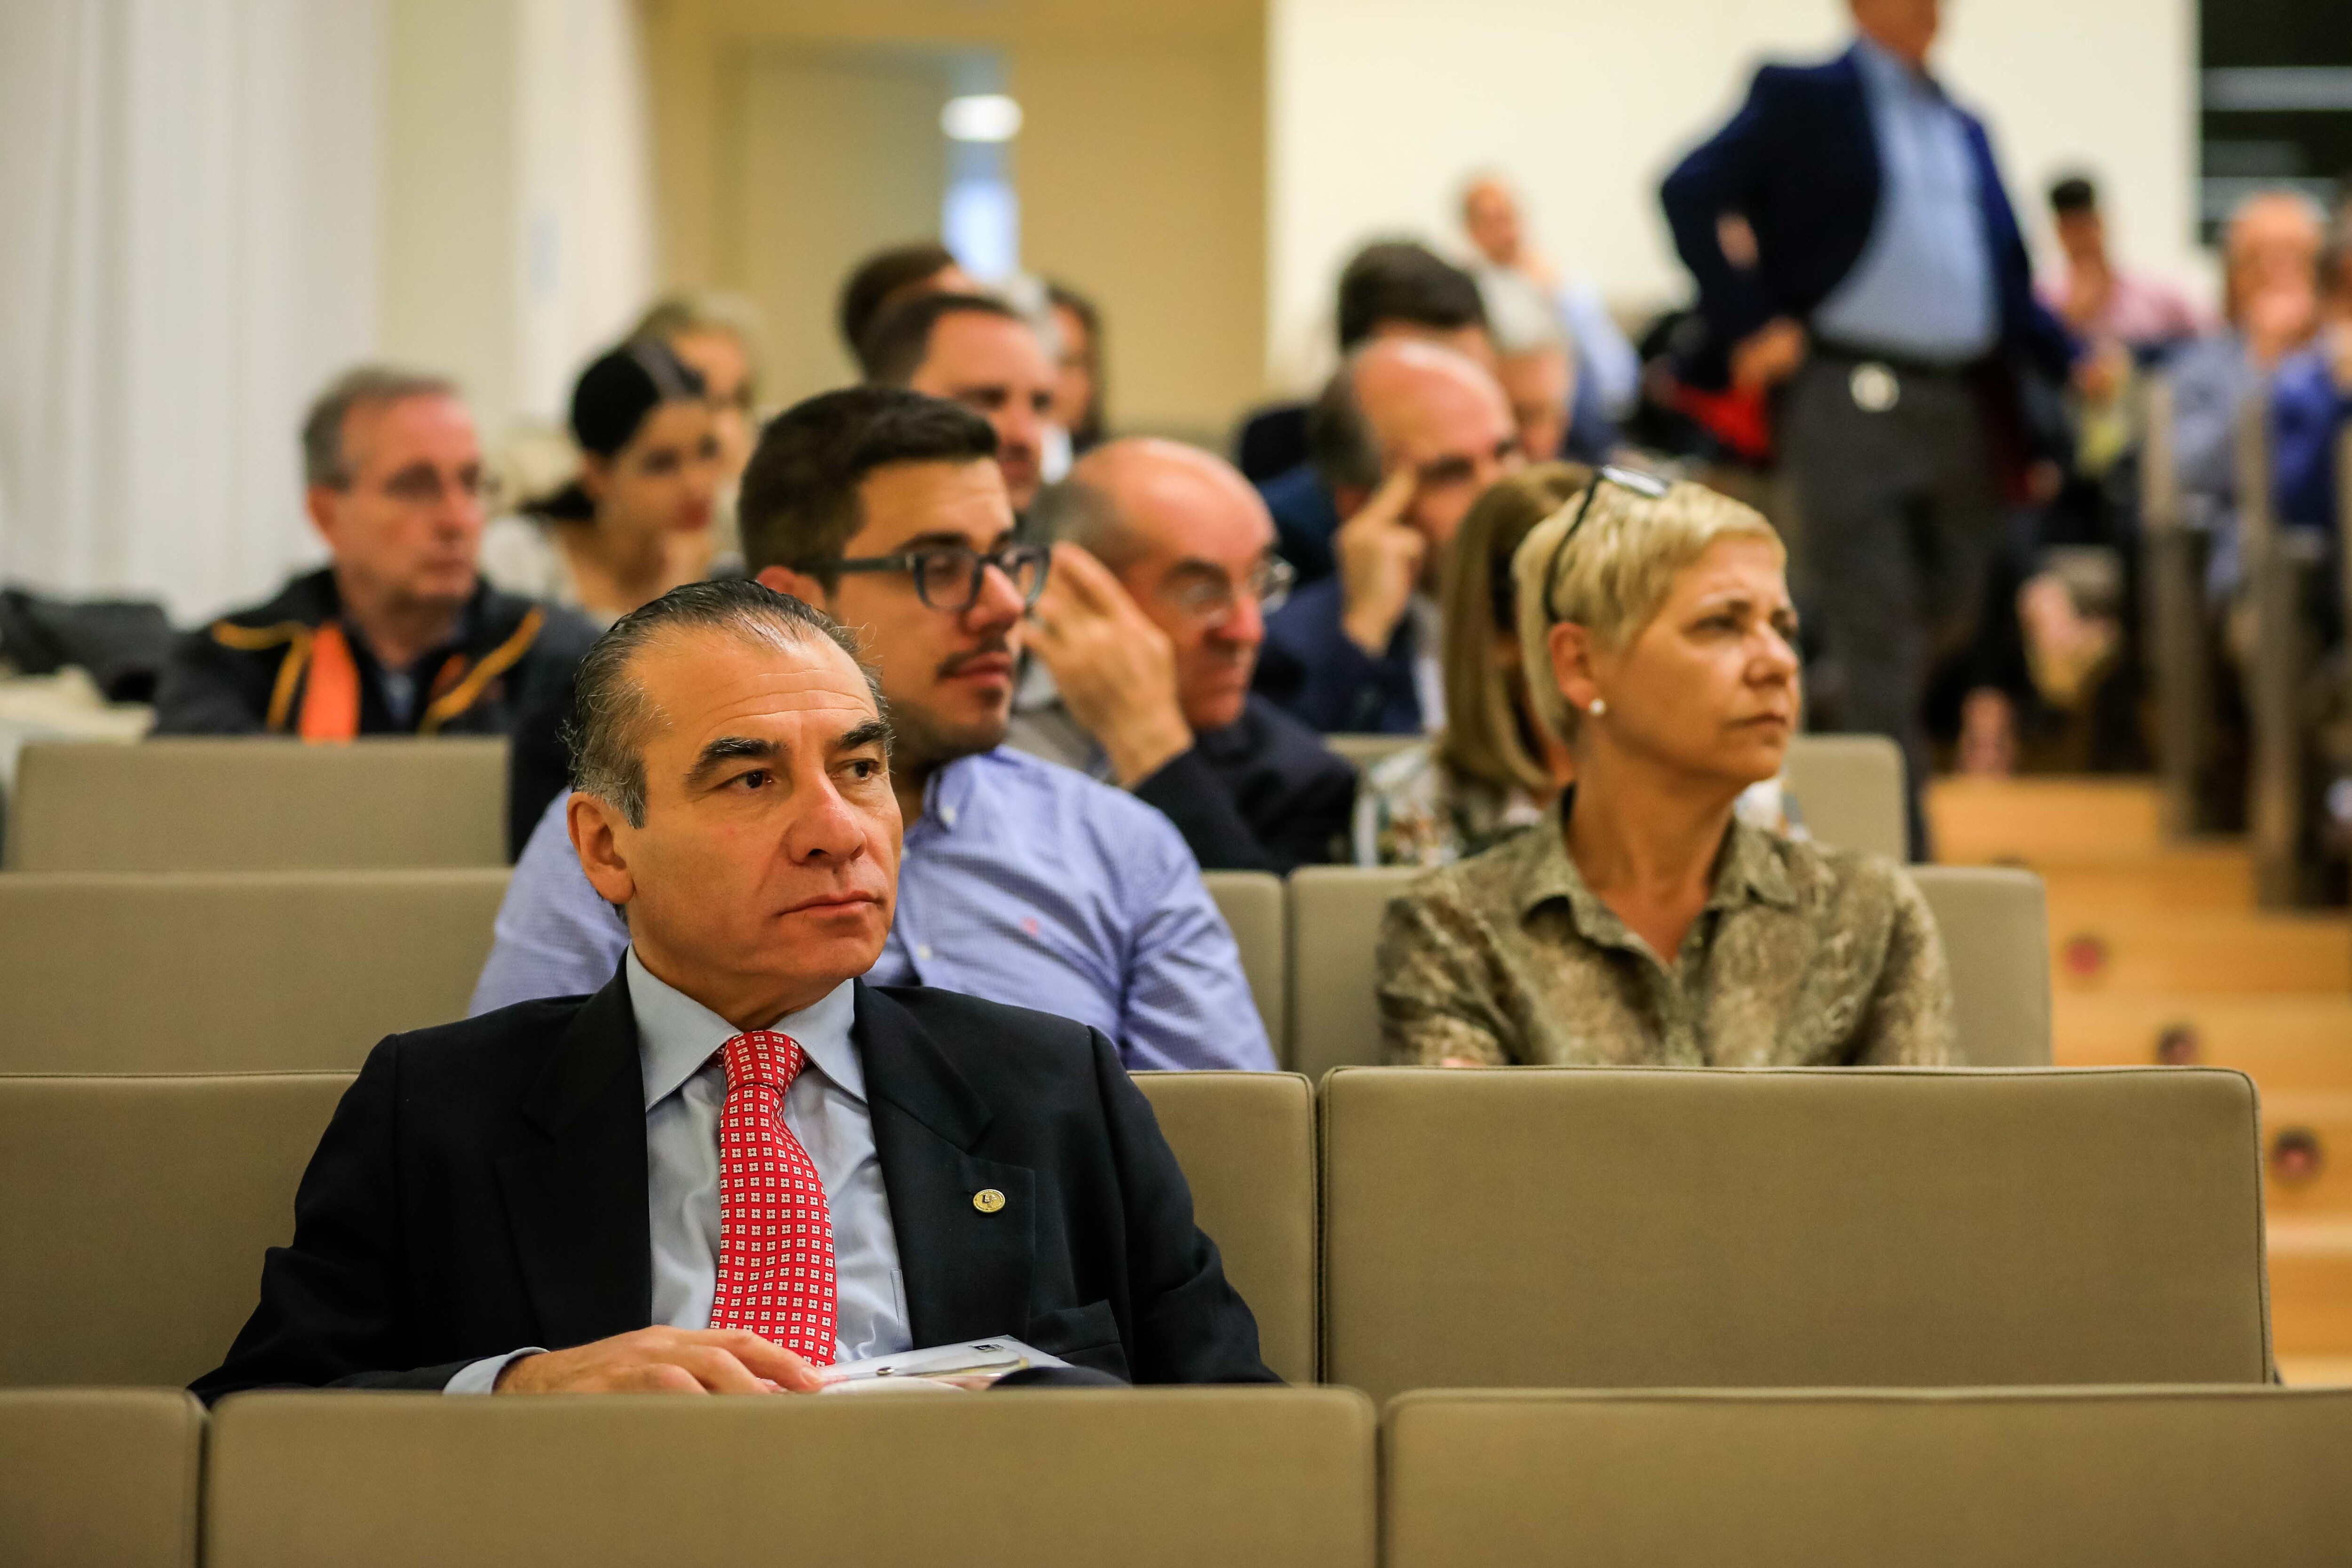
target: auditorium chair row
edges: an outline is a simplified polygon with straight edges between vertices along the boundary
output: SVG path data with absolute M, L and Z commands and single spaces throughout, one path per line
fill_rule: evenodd
M 21 873 L 0 877 L 0 1072 L 313 1070 L 354 1068 L 382 1036 L 462 1017 L 488 952 L 507 872 L 464 869 L 220 873 Z M 1209 873 L 1207 882 L 1234 933 L 1246 975 L 1280 1060 L 1307 1075 L 1381 1059 L 1374 984 L 1377 932 L 1386 903 L 1412 879 L 1412 871 L 1308 867 L 1284 879 L 1259 873 Z M 2051 996 L 2042 883 L 2031 873 L 2008 868 L 1911 868 L 1935 910 L 1953 971 L 1961 1058 L 1978 1066 L 2042 1065 L 2051 1060 Z
M 425 741 L 383 738 L 330 747 L 284 741 L 176 738 L 142 742 L 44 742 L 27 744 L 19 756 L 0 866 L 14 871 L 251 871 L 496 867 L 506 864 L 506 743 L 499 739 L 447 737 Z M 1906 852 L 1903 770 L 1899 748 L 1878 736 L 1800 736 L 1791 745 L 1785 778 L 1811 832 L 1826 842 L 1903 859 Z M 1362 765 L 1413 742 L 1411 736 L 1332 736 L 1331 747 Z
M 974 1568 L 1189 1568 L 1226 1563 L 1310 1568 L 1479 1568 L 1531 1563 L 1614 1568 L 2177 1568 L 2231 1562 L 2289 1568 L 2342 1563 L 2352 1532 L 2352 1392 L 2207 1386 L 2167 1389 L 1646 1393 L 1429 1391 L 1391 1401 L 1380 1420 L 1361 1394 L 1338 1389 L 1197 1389 L 754 1399 L 456 1400 L 420 1394 L 246 1394 L 206 1414 L 177 1390 L 0 1393 L 0 1552 L 15 1568 L 488 1568 L 536 1563 L 587 1568 L 819 1563 L 856 1568 L 950 1563 Z
M 2221 1069 L 1353 1069 L 1312 1085 L 1291 1074 L 1189 1073 L 1139 1075 L 1234 1283 L 1255 1311 L 1266 1363 L 1288 1381 L 1349 1384 L 1377 1398 L 1435 1387 L 1764 1387 L 2260 1384 L 2272 1377 L 2256 1095 L 2245 1076 Z M 295 1185 L 350 1075 L 0 1077 L 0 1385 L 181 1385 L 217 1363 L 254 1302 L 263 1250 L 290 1238 Z

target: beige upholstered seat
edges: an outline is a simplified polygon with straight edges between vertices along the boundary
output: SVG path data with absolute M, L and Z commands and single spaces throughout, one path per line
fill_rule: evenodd
M 2063 1564 L 2067 1568 L 2203 1568 L 2211 1564 L 2334 1565 L 2352 1555 L 2352 1390 L 2207 1388 L 1917 1392 L 1602 1394 L 1536 1391 L 1408 1394 L 1384 1414 L 1384 1561 L 1393 1568 L 1482 1568 L 1494 1563 L 1576 1563 L 1581 1568 L 1651 1568 L 1661 1563 L 1736 1563 L 1747 1568 L 1978 1568 L 1990 1564 Z
M 196 1560 L 200 1466 L 205 1416 L 195 1399 L 178 1389 L 0 1390 L 0 1559 L 14 1568 L 62 1568 L 101 1563 L 110 1568 L 194 1568 Z
M 1326 746 L 1362 770 L 1369 770 L 1385 758 L 1421 742 L 1425 737 L 1410 733 L 1330 733 L 1323 737 Z
M 1934 912 L 1944 944 L 1953 986 L 1958 1059 L 1974 1067 L 2048 1066 L 2053 1057 L 2052 993 L 2044 884 L 2037 874 L 2021 868 L 1918 866 L 1906 868 Z
M 309 745 L 286 739 L 164 739 L 128 745 L 110 742 L 34 742 L 23 749 L 7 819 L 5 867 L 16 871 L 202 871 L 505 866 L 508 744 L 500 738 L 449 737 L 431 740 L 373 739 L 342 745 Z
M 501 869 L 141 875 L 0 875 L 0 1072 L 185 1072 L 355 1068 L 384 1034 L 460 1019 L 488 950 L 508 873 Z
M 1412 1388 L 1475 1386 L 1674 1387 L 2259 1382 L 2270 1373 L 2254 1086 L 2238 1072 L 2181 1068 L 2042 1070 L 1483 1068 L 1344 1069 L 1322 1085 L 1324 1378 L 1384 1397 Z
M 1907 867 L 1937 917 L 1955 987 L 1958 1052 L 1961 1062 L 1987 1066 L 2045 1065 L 2052 1059 L 2050 981 L 2043 893 L 2040 879 L 2029 871 L 1998 868 Z M 1289 1066 L 1315 1079 L 1333 1067 L 1378 1064 L 1382 1058 L 1375 975 L 1377 938 L 1384 909 L 1420 873 L 1405 868 L 1303 868 L 1289 878 L 1293 995 Z
M 1283 879 L 1265 872 L 1212 871 L 1203 873 L 1203 882 L 1232 931 L 1240 952 L 1243 969 L 1277 1060 L 1285 1059 L 1287 987 L 1287 963 Z
M 1903 755 L 1899 745 L 1888 736 L 1871 734 L 1804 734 L 1792 738 L 1784 763 L 1783 782 L 1809 834 L 1820 843 L 1879 855 L 1900 863 L 1909 860 Z
M 1374 1416 L 1369 1403 L 1349 1390 L 1205 1388 L 754 1398 L 452 1399 L 442 1395 L 249 1394 L 216 1408 L 207 1471 L 207 1568 L 281 1568 L 332 1562 L 343 1568 L 501 1568 L 522 1563 L 678 1568 L 756 1563 L 1033 1568 L 1247 1563 L 1297 1568 L 1370 1568 L 1373 1559 Z
M 1314 1381 L 1317 1338 L 1314 1232 L 1316 1199 L 1314 1098 L 1308 1080 L 1294 1075 L 1227 1071 L 1138 1073 L 1135 1081 L 1147 1097 L 1192 1188 L 1197 1223 L 1220 1248 L 1228 1278 L 1254 1310 L 1265 1363 L 1290 1383 Z
M 218 1363 L 257 1300 L 264 1249 L 291 1238 L 294 1190 L 350 1075 L 285 1074 L 198 1078 L 0 1078 L 0 1385 L 184 1384 Z

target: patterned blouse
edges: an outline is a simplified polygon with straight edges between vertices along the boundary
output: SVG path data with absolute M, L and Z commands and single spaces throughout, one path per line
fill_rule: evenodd
M 1588 889 L 1555 826 L 1523 834 L 1476 858 L 1425 873 L 1388 907 L 1379 945 L 1380 1001 L 1388 1061 L 1433 1066 L 1451 1057 L 1483 1063 L 1722 1066 L 1937 1065 L 1951 1060 L 1953 1026 L 1948 972 L 1932 914 L 1912 881 L 1885 858 L 1788 840 L 1735 817 L 1717 865 L 1713 892 L 1668 965 Z

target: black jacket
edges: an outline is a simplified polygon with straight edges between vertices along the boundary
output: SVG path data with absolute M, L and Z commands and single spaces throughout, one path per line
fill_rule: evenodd
M 573 612 L 500 593 L 481 582 L 467 607 L 461 638 L 434 655 L 416 671 L 419 698 L 406 725 L 396 723 L 383 694 L 380 670 L 362 638 L 349 639 L 360 676 L 359 734 L 503 734 L 512 738 L 509 805 L 509 858 L 520 851 L 547 804 L 567 782 L 567 762 L 559 731 L 571 705 L 575 666 L 597 636 L 596 627 Z M 163 735 L 293 733 L 303 698 L 306 664 L 317 628 L 340 615 L 340 601 L 331 568 L 292 580 L 271 602 L 227 616 L 182 638 L 159 683 L 155 733 Z
M 245 1388 L 277 1385 L 436 1389 L 468 1363 L 527 1345 L 567 1348 L 649 1325 L 652 1290 L 646 1133 L 637 1031 L 623 975 L 594 995 L 533 1002 L 380 1042 L 338 1109 L 299 1185 L 293 1245 L 267 1253 L 259 1304 L 219 1368 L 191 1385 L 207 1403 Z M 921 987 L 873 988 L 857 982 L 855 1026 L 917 1347 L 1009 1333 L 1078 1364 L 1144 1383 L 1274 1382 L 1260 1358 L 1255 1319 L 1225 1279 L 1215 1246 L 1195 1227 L 1189 1189 L 1148 1105 L 1101 1033 L 1065 1019 Z M 1008 1200 L 993 1214 L 975 1209 L 973 1194 L 992 1186 Z
M 1301 865 L 1328 863 L 1349 829 L 1358 779 L 1355 766 L 1328 748 L 1315 731 L 1254 692 L 1234 725 L 1198 734 L 1195 745 L 1134 786 L 1134 795 L 1165 814 L 1178 827 L 1203 869 L 1263 870 L 1283 875 Z

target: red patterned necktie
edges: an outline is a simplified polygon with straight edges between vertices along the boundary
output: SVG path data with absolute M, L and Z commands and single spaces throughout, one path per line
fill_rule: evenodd
M 835 1358 L 836 1287 L 828 1205 L 817 1171 L 782 1116 L 788 1089 L 807 1058 L 800 1044 L 782 1033 L 755 1031 L 733 1037 L 722 1048 L 728 1083 L 719 1133 L 721 1247 L 709 1327 L 749 1330 L 818 1365 L 830 1365 Z

